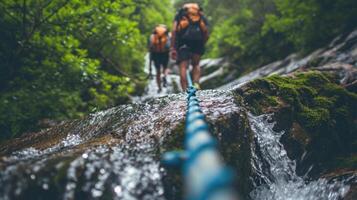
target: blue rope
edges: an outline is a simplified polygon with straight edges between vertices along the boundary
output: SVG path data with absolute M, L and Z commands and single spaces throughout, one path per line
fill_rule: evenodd
M 233 181 L 234 173 L 224 165 L 218 152 L 217 147 L 217 141 L 213 138 L 209 132 L 209 127 L 205 119 L 205 117 L 200 107 L 198 98 L 196 96 L 197 89 L 193 85 L 189 70 L 185 73 L 187 74 L 188 87 L 187 92 L 187 105 L 185 137 L 185 152 L 172 152 L 164 154 L 163 164 L 169 166 L 183 166 L 183 173 L 185 178 L 186 200 L 233 200 L 238 198 L 233 190 Z
M 190 72 L 187 68 L 186 72 L 186 76 L 188 84 L 188 87 L 191 88 L 193 87 L 193 83 L 190 75 Z

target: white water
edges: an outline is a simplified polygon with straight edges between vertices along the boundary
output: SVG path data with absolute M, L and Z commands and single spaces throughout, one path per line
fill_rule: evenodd
M 257 117 L 250 115 L 249 120 L 253 131 L 255 135 L 255 144 L 252 149 L 252 162 L 255 173 L 257 177 L 255 181 L 255 188 L 250 194 L 252 199 L 259 200 L 337 200 L 345 196 L 350 187 L 342 182 L 334 181 L 329 182 L 325 179 L 321 179 L 309 182 L 298 176 L 295 171 L 295 163 L 288 158 L 287 154 L 279 140 L 283 133 L 273 131 L 274 124 L 268 122 L 270 115 L 263 115 Z
M 153 64 L 152 65 L 152 78 L 148 80 L 148 84 L 145 89 L 145 93 L 141 96 L 131 98 L 134 102 L 139 103 L 149 99 L 167 96 L 167 95 L 171 94 L 176 93 L 180 90 L 180 80 L 179 76 L 173 73 L 170 73 L 174 70 L 170 69 L 173 67 L 172 62 L 174 61 L 170 61 L 169 66 L 169 73 L 166 77 L 167 82 L 167 86 L 166 87 L 162 87 L 162 91 L 158 92 L 159 87 L 158 86 L 156 82 L 156 70 Z M 148 74 L 149 74 L 149 68 L 150 63 L 149 56 L 148 53 L 145 57 L 145 67 L 144 71 Z M 162 76 L 163 78 L 163 73 Z
M 57 144 L 52 147 L 43 150 L 39 150 L 35 148 L 31 147 L 18 151 L 14 152 L 10 157 L 6 158 L 3 159 L 8 162 L 15 161 L 20 161 L 30 159 L 34 159 L 43 156 L 49 155 L 57 152 L 66 148 L 67 148 L 78 145 L 82 143 L 82 139 L 79 135 L 69 134 L 67 137 L 58 144 Z
M 148 143 L 147 145 L 141 144 L 140 145 L 130 146 L 124 146 L 120 145 L 109 148 L 106 146 L 101 146 L 95 149 L 88 150 L 75 160 L 71 162 L 70 166 L 67 171 L 67 183 L 65 187 L 65 193 L 63 199 L 68 200 L 76 199 L 76 190 L 80 189 L 89 194 L 94 199 L 101 198 L 109 191 L 113 193 L 112 198 L 117 199 L 126 199 L 130 200 L 139 199 L 147 200 L 154 199 L 164 199 L 163 194 L 164 193 L 161 181 L 162 170 L 150 151 L 152 148 Z M 80 178 L 85 182 L 82 185 L 78 184 Z M 84 175 L 82 177 L 78 176 L 79 173 Z M 82 171 L 84 167 L 84 174 Z
M 76 126 L 78 135 L 70 134 L 57 144 L 44 150 L 38 150 L 33 148 L 15 152 L 8 157 L 3 157 L 2 164 L 6 165 L 0 173 L 0 199 L 16 199 L 32 188 L 41 188 L 41 197 L 51 196 L 48 192 L 55 187 L 51 182 L 57 174 L 64 170 L 63 199 L 100 199 L 109 194 L 114 199 L 164 199 L 162 178 L 163 172 L 157 157 L 157 141 L 170 134 L 169 130 L 184 119 L 185 102 L 184 95 L 180 95 L 173 95 L 160 99 L 160 102 L 139 105 L 134 104 L 115 108 L 94 114 Z M 274 132 L 272 128 L 274 124 L 268 123 L 268 115 L 256 117 L 250 115 L 249 119 L 256 141 L 252 148 L 253 157 L 252 162 L 255 175 L 255 188 L 250 194 L 253 200 L 338 200 L 348 192 L 349 186 L 341 182 L 329 182 L 323 179 L 308 182 L 295 174 L 295 163 L 288 158 L 287 154 L 279 140 L 283 133 Z M 235 113 L 243 112 L 234 102 L 234 98 L 225 92 L 209 91 L 200 91 L 200 97 L 204 113 L 212 120 Z M 106 144 L 98 146 L 94 145 L 83 150 L 79 146 L 98 136 L 105 134 L 106 130 L 125 140 L 120 144 Z M 79 194 L 86 195 L 80 198 Z
M 87 195 L 81 199 L 100 199 L 109 193 L 113 199 L 164 199 L 162 178 L 163 170 L 160 166 L 157 156 L 157 142 L 162 141 L 164 137 L 170 134 L 170 129 L 183 121 L 186 107 L 184 94 L 168 95 L 174 91 L 174 84 L 179 85 L 179 77 L 175 75 L 168 75 L 168 87 L 158 94 L 155 79 L 150 80 L 146 95 L 134 99 L 138 102 L 157 97 L 166 96 L 155 103 L 136 104 L 121 106 L 92 114 L 88 119 L 81 122 L 58 143 L 46 149 L 41 150 L 30 147 L 13 153 L 8 157 L 3 157 L 0 161 L 0 188 L 0 199 L 16 199 L 32 188 L 41 188 L 43 198 L 51 195 L 44 194 L 55 186 L 50 182 L 61 170 L 65 170 L 65 176 L 63 199 L 78 199 L 78 193 Z M 255 134 L 256 144 L 252 149 L 253 155 L 252 162 L 256 176 L 255 188 L 251 193 L 252 199 L 261 200 L 337 200 L 344 196 L 350 187 L 342 182 L 329 182 L 323 179 L 308 182 L 295 174 L 295 163 L 288 158 L 287 154 L 279 140 L 282 134 L 272 131 L 273 124 L 267 122 L 268 115 L 256 117 L 249 116 L 252 129 Z M 243 112 L 235 103 L 233 98 L 224 91 L 200 91 L 201 106 L 209 119 L 215 120 L 233 113 Z M 95 138 L 107 134 L 112 134 L 124 141 L 120 144 L 90 145 L 84 151 L 80 146 Z M 165 102 L 170 102 L 167 106 Z
M 167 85 L 166 87 L 162 87 L 162 91 L 160 92 L 158 92 L 158 86 L 156 82 L 156 77 L 155 79 L 156 74 L 154 72 L 153 76 L 155 76 L 151 79 L 150 79 L 145 91 L 145 94 L 142 96 L 133 98 L 133 101 L 139 103 L 149 99 L 167 96 L 167 95 L 175 93 L 175 88 L 180 89 L 179 78 L 179 76 L 178 75 L 170 74 L 166 76 L 167 81 Z

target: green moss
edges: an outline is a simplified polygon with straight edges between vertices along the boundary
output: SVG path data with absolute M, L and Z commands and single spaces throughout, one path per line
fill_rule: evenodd
M 337 99 L 330 97 L 330 98 L 323 96 L 318 96 L 314 98 L 315 106 L 317 107 L 332 108 L 333 104 L 334 106 L 334 101 Z
M 279 105 L 279 102 L 277 97 L 273 96 L 265 96 L 263 97 L 264 99 L 265 100 L 263 105 L 261 106 L 266 106 L 270 105 L 271 106 L 275 106 Z
M 281 76 L 275 75 L 253 81 L 243 88 L 238 90 L 238 94 L 242 95 L 246 104 L 248 104 L 248 109 L 255 114 L 261 114 L 269 112 L 274 112 L 279 113 L 279 109 L 289 107 L 289 116 L 292 116 L 290 122 L 286 123 L 290 126 L 280 125 L 285 131 L 289 131 L 293 122 L 298 123 L 310 139 L 308 144 L 303 144 L 309 152 L 310 156 L 307 160 L 311 161 L 310 165 L 314 163 L 326 168 L 336 166 L 333 161 L 344 159 L 344 162 L 340 162 L 339 166 L 351 166 L 355 161 L 349 158 L 350 155 L 357 153 L 357 134 L 357 94 L 349 92 L 337 84 L 335 76 L 318 72 L 309 72 L 305 73 L 296 73 L 292 76 Z
M 298 113 L 298 120 L 305 128 L 310 129 L 316 129 L 323 126 L 328 123 L 328 122 L 330 119 L 330 115 L 329 110 L 322 108 L 318 108 L 312 109 L 308 107 L 304 107 L 302 111 Z
M 350 109 L 346 106 L 343 106 L 339 107 L 335 109 L 335 115 L 338 117 L 342 118 L 346 118 L 350 117 L 350 111 L 347 109 Z
M 256 79 L 248 84 L 248 86 L 241 91 L 235 96 L 243 96 L 245 102 L 247 102 L 250 106 L 250 111 L 255 114 L 265 113 L 264 112 L 271 107 L 275 107 L 281 104 L 279 97 L 275 95 L 275 91 L 276 91 L 275 85 L 271 84 L 267 80 L 263 79 Z
M 346 90 L 332 82 L 334 77 L 316 72 L 309 72 L 307 73 L 299 73 L 292 77 L 284 77 L 275 75 L 262 80 L 265 80 L 276 88 L 275 92 L 266 93 L 266 99 L 270 99 L 280 97 L 289 105 L 293 106 L 296 111 L 296 119 L 307 129 L 314 130 L 322 127 L 329 123 L 336 114 L 336 113 L 340 113 L 346 116 L 346 108 L 339 108 L 343 105 L 337 103 L 346 97 L 352 96 Z M 263 105 L 267 103 L 271 106 L 277 106 L 274 102 L 264 100 Z M 253 103 L 257 105 L 257 102 Z

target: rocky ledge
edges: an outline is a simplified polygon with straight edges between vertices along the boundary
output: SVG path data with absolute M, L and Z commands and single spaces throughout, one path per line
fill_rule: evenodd
M 330 179 L 337 179 L 345 177 L 355 177 L 350 180 L 352 188 L 345 199 L 356 199 L 357 155 L 357 94 L 349 91 L 340 85 L 340 78 L 339 74 L 332 73 L 322 73 L 317 71 L 294 73 L 283 77 L 276 75 L 252 81 L 235 90 L 238 95 L 242 96 L 246 104 L 246 108 L 257 115 L 265 113 L 274 113 L 273 117 L 273 121 L 277 122 L 274 128 L 277 131 L 283 131 L 286 133 L 280 138 L 291 159 L 296 161 L 298 175 L 305 176 L 314 179 L 321 177 L 327 177 Z
M 357 31 L 337 38 L 328 47 L 318 50 L 303 58 L 292 55 L 284 60 L 275 62 L 250 73 L 223 87 L 219 90 L 199 91 L 198 96 L 203 111 L 206 115 L 212 134 L 217 138 L 224 161 L 235 170 L 237 177 L 237 189 L 243 197 L 255 199 L 262 195 L 269 199 L 283 198 L 288 195 L 305 199 L 313 199 L 323 193 L 327 199 L 357 199 L 357 112 L 356 76 L 357 54 Z M 130 104 L 116 107 L 89 115 L 85 118 L 59 124 L 51 128 L 2 143 L 0 149 L 0 199 L 182 199 L 182 185 L 180 171 L 163 168 L 160 164 L 160 157 L 165 152 L 183 148 L 186 103 L 185 94 L 175 94 L 137 104 Z M 204 65 L 211 66 L 210 70 L 215 76 L 206 74 L 206 83 L 228 72 L 214 66 L 228 66 L 225 60 L 217 59 Z M 286 191 L 287 184 L 292 191 Z

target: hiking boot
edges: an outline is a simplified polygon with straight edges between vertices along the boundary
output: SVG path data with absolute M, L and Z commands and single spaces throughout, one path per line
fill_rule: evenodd
M 197 90 L 201 90 L 201 88 L 199 84 L 200 83 L 194 83 L 193 85 L 196 89 Z
M 167 85 L 167 81 L 165 75 L 162 79 L 163 87 L 165 87 L 166 89 Z
M 161 93 L 162 89 L 160 87 L 157 92 L 160 93 Z

